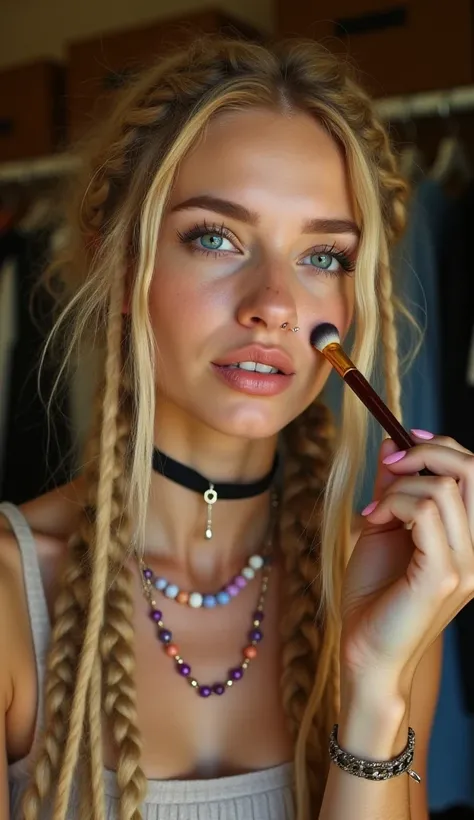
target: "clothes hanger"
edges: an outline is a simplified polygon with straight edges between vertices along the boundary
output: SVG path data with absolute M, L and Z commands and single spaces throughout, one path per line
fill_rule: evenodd
M 447 134 L 440 142 L 436 158 L 430 173 L 430 177 L 441 184 L 447 184 L 456 179 L 466 182 L 472 178 L 472 169 L 470 160 L 465 147 L 459 135 L 459 123 L 453 119 L 449 99 L 440 108 L 440 116 L 446 120 Z

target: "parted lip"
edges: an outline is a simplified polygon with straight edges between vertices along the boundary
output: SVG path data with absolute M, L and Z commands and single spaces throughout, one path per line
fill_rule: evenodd
M 230 352 L 212 363 L 218 366 L 223 366 L 245 361 L 258 362 L 276 368 L 286 375 L 291 375 L 295 372 L 292 360 L 286 352 L 279 348 L 254 344 Z

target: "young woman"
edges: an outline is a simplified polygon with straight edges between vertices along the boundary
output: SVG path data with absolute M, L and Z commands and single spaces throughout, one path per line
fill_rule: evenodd
M 211 40 L 161 62 L 129 88 L 90 145 L 70 227 L 70 242 L 59 268 L 68 301 L 59 320 L 70 350 L 88 337 L 105 353 L 95 419 L 80 478 L 17 509 L 4 503 L 0 552 L 0 701 L 1 705 L 0 818 L 52 818 L 223 820 L 426 820 L 426 752 L 438 688 L 442 630 L 474 593 L 474 456 L 457 443 L 419 430 L 416 447 L 402 454 L 389 439 L 382 446 L 373 506 L 357 519 L 353 514 L 354 483 L 365 461 L 365 410 L 349 393 L 338 443 L 320 395 L 330 367 L 308 344 L 313 325 L 329 320 L 344 336 L 352 322 L 355 328 L 354 360 L 369 375 L 378 343 L 383 347 L 388 402 L 398 414 L 400 394 L 389 247 L 403 229 L 405 191 L 385 134 L 369 100 L 340 63 L 315 44 L 298 42 L 273 48 Z M 335 723 L 338 747 L 355 756 L 357 774 L 328 743 Z M 411 743 L 415 732 L 415 752 L 394 771 L 385 766 Z M 358 760 L 380 761 L 374 772 Z M 419 475 L 426 465 L 436 476 Z

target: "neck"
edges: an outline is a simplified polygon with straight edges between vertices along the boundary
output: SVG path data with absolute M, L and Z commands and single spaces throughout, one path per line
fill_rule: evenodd
M 146 551 L 148 555 L 184 572 L 198 582 L 206 582 L 215 577 L 229 575 L 238 570 L 249 555 L 262 549 L 270 519 L 270 490 L 255 497 L 235 500 L 217 500 L 212 509 L 213 538 L 209 540 L 205 538 L 207 507 L 202 495 L 178 484 L 153 471 L 147 522 Z M 194 435 L 188 430 L 185 436 L 171 413 L 169 424 L 160 412 L 160 421 L 155 430 L 155 446 L 167 455 L 200 473 L 212 483 L 226 482 L 249 483 L 261 479 L 271 470 L 276 450 L 276 438 L 255 441 L 229 438 L 212 431 L 199 431 L 199 435 Z

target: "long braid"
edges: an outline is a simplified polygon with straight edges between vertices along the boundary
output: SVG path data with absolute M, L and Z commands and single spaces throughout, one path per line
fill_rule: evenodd
M 25 820 L 37 820 L 41 805 L 50 794 L 58 772 L 68 728 L 70 698 L 74 689 L 76 660 L 80 649 L 82 633 L 81 622 L 84 611 L 84 601 L 87 597 L 86 579 L 82 564 L 83 556 L 81 545 L 71 546 L 68 558 L 68 565 L 62 579 L 60 590 L 55 603 L 55 620 L 52 632 L 52 641 L 46 668 L 44 731 L 40 750 L 36 760 L 31 779 L 22 801 L 22 809 Z
M 328 692 L 333 684 L 330 663 L 333 649 L 330 633 L 314 620 L 320 597 L 320 589 L 318 576 L 320 528 L 323 496 L 333 448 L 335 430 L 328 409 L 318 400 L 284 430 L 287 458 L 285 473 L 284 503 L 281 521 L 281 544 L 285 559 L 285 600 L 281 625 L 283 644 L 283 662 L 282 685 L 283 702 L 291 733 L 296 744 L 309 698 L 316 681 L 320 682 L 320 693 Z M 312 806 L 316 806 L 321 799 L 324 777 L 319 776 L 327 769 L 327 755 L 323 743 L 334 716 L 334 709 L 320 709 L 315 712 L 308 738 L 304 745 L 304 758 L 296 768 L 296 776 L 302 780 L 300 787 L 305 793 L 308 786 Z
M 378 184 L 381 192 L 382 210 L 382 217 L 385 231 L 381 241 L 381 248 L 377 282 L 377 289 L 381 323 L 381 333 L 383 352 L 383 365 L 388 404 L 396 416 L 401 420 L 401 390 L 399 372 L 399 360 L 395 305 L 392 276 L 390 265 L 389 250 L 401 237 L 406 225 L 406 205 L 409 195 L 409 187 L 406 181 L 400 177 L 396 158 L 391 148 L 387 132 L 377 118 L 372 115 L 369 119 L 367 137 L 372 146 L 376 144 L 377 156 L 381 158 L 377 165 Z
M 126 501 L 128 489 L 126 474 L 117 474 L 114 490 L 114 518 L 109 553 L 109 572 L 110 584 L 107 592 L 105 617 L 101 639 L 101 650 L 104 673 L 104 708 L 118 756 L 117 763 L 117 781 L 120 791 L 120 820 L 140 820 L 139 807 L 145 796 L 146 780 L 140 765 L 142 744 L 137 722 L 133 617 L 133 576 L 127 561 L 130 552 L 131 528 Z M 124 408 L 121 413 L 117 431 L 116 452 L 117 465 L 127 464 L 129 455 L 128 451 L 131 428 L 131 409 Z
M 105 367 L 105 384 L 101 430 L 100 461 L 94 538 L 91 544 L 91 591 L 83 644 L 81 650 L 72 703 L 68 734 L 58 784 L 53 816 L 54 820 L 63 820 L 67 813 L 73 775 L 75 770 L 83 727 L 88 692 L 94 661 L 99 648 L 99 637 L 104 615 L 104 605 L 108 573 L 108 546 L 110 538 L 112 512 L 115 457 L 114 449 L 117 436 L 117 420 L 121 362 L 120 350 L 122 331 L 122 316 L 121 312 L 124 293 L 124 273 L 117 272 L 112 281 L 110 295 L 110 310 L 107 334 L 107 353 Z

